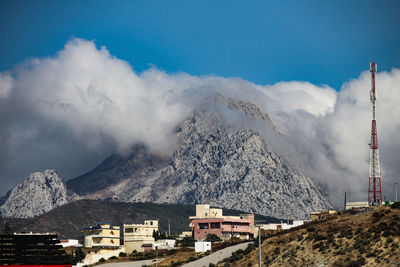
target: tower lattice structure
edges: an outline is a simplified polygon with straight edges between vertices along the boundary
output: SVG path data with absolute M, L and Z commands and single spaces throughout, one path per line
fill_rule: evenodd
M 376 119 L 376 100 L 375 77 L 375 73 L 377 69 L 377 65 L 373 62 L 370 63 L 371 81 L 371 85 L 370 98 L 372 106 L 372 118 L 371 131 L 370 154 L 369 179 L 368 200 L 369 206 L 378 206 L 382 205 L 382 197 L 381 176 L 379 159 L 378 146 L 378 139 Z

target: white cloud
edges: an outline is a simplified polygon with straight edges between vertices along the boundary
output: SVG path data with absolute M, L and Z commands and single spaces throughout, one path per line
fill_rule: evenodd
M 368 178 L 368 145 L 370 123 L 369 90 L 369 72 L 362 73 L 360 77 L 345 84 L 339 94 L 327 85 L 319 86 L 306 82 L 282 82 L 272 85 L 261 86 L 238 78 L 224 78 L 216 76 L 198 77 L 183 73 L 168 74 L 153 67 L 139 74 L 126 62 L 111 55 L 105 47 L 97 48 L 93 42 L 74 38 L 54 57 L 30 60 L 9 73 L 0 73 L 0 97 L 5 98 L 4 103 L 0 108 L 0 140 L 3 146 L 0 156 L 0 171 L 8 182 L 3 185 L 10 187 L 30 172 L 52 167 L 57 168 L 68 177 L 80 174 L 94 166 L 103 158 L 114 151 L 124 151 L 134 143 L 141 142 L 158 152 L 169 152 L 174 144 L 171 135 L 175 126 L 208 96 L 217 92 L 230 97 L 253 102 L 274 118 L 285 132 L 291 148 L 281 152 L 287 155 L 304 168 L 307 173 L 316 179 L 327 183 L 338 192 L 346 190 L 362 190 Z M 393 179 L 400 173 L 398 162 L 400 147 L 400 139 L 396 137 L 400 129 L 400 92 L 397 86 L 400 82 L 400 70 L 395 69 L 390 72 L 377 73 L 378 106 L 377 111 L 383 174 Z M 21 162 L 27 162 L 21 169 Z
M 9 97 L 10 94 L 13 86 L 13 79 L 9 73 L 1 73 L 0 71 L 0 99 Z

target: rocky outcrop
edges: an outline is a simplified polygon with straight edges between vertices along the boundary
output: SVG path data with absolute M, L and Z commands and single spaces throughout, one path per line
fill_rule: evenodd
M 75 193 L 68 193 L 65 184 L 54 169 L 49 169 L 42 172 L 37 172 L 33 173 L 22 183 L 17 186 L 8 193 L 0 208 L 1 217 L 28 218 L 45 213 L 56 207 L 63 205 L 79 198 Z
M 157 160 L 158 165 L 148 165 L 144 168 L 137 168 L 125 179 L 120 179 L 120 182 L 107 188 L 87 194 L 86 197 L 94 199 L 111 199 L 115 201 L 132 202 L 185 203 L 189 204 L 206 203 L 222 207 L 238 209 L 277 217 L 306 218 L 311 211 L 331 207 L 318 186 L 300 171 L 292 167 L 282 158 L 276 154 L 262 133 L 262 129 L 255 126 L 261 124 L 281 138 L 285 138 L 268 115 L 264 113 L 254 104 L 234 100 L 218 95 L 207 100 L 206 108 L 196 110 L 176 128 L 177 148 L 170 159 Z M 126 161 L 137 162 L 136 157 L 143 158 L 158 158 L 147 150 L 141 150 L 142 154 L 132 153 Z M 94 171 L 91 175 L 102 178 L 102 173 Z M 111 172 L 118 172 L 117 168 Z

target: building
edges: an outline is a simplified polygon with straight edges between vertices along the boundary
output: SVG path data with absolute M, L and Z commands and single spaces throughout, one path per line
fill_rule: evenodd
M 196 253 L 200 253 L 204 252 L 211 251 L 211 242 L 195 242 L 195 251 Z
M 162 240 L 158 240 L 153 243 L 153 249 L 173 249 L 175 247 L 176 241 L 177 240 L 171 239 L 160 239 Z
M 91 227 L 83 228 L 82 231 L 83 235 L 79 237 L 80 244 L 79 246 L 86 255 L 84 262 L 86 264 L 91 264 L 97 262 L 100 258 L 108 259 L 109 257 L 116 256 L 121 252 L 125 252 L 120 243 L 120 226 L 114 226 L 109 223 L 104 222 Z
M 70 255 L 75 253 L 76 249 L 76 248 L 74 247 L 79 246 L 79 240 L 75 239 L 66 239 L 64 240 L 60 240 L 60 243 L 64 249 L 66 253 Z
M 260 227 L 261 229 L 266 230 L 274 230 L 272 231 L 286 230 L 295 227 L 300 226 L 304 224 L 304 221 L 300 220 L 295 220 L 291 222 L 293 223 L 282 223 L 284 222 L 277 223 L 261 224 Z
M 200 241 L 205 240 L 208 234 L 214 234 L 223 240 L 227 240 L 233 237 L 244 239 L 251 239 L 255 236 L 254 215 L 252 214 L 248 214 L 236 216 L 223 216 L 222 209 L 210 208 L 210 205 L 206 204 L 196 205 L 196 216 L 189 216 L 190 226 L 192 229 L 192 235 L 195 239 Z
M 310 213 L 310 217 L 311 221 L 322 220 L 336 216 L 337 212 L 334 210 L 325 210 L 317 212 L 312 212 Z
M 67 255 L 61 244 L 56 233 L 16 233 L 12 234 L 0 235 L 0 265 L 19 266 L 42 266 L 46 265 L 50 266 L 69 267 L 74 263 Z
M 183 231 L 178 237 L 179 240 L 181 240 L 185 237 L 192 237 L 192 231 Z
M 153 237 L 153 233 L 158 230 L 158 220 L 147 220 L 142 224 L 123 224 L 123 236 L 125 249 L 126 253 L 131 253 L 135 250 L 138 252 L 142 252 L 148 249 L 149 246 L 153 247 L 155 240 Z
M 355 209 L 364 208 L 368 208 L 369 206 L 369 205 L 368 201 L 363 201 L 365 202 L 346 202 L 346 210 Z

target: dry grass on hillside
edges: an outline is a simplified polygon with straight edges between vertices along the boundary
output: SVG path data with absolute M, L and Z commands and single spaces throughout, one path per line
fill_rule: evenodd
M 394 209 L 386 207 L 382 207 L 372 211 L 352 215 L 348 213 L 342 214 L 331 220 L 307 226 L 301 229 L 278 236 L 267 238 L 262 245 L 262 258 L 263 266 L 384 266 L 398 266 L 395 264 L 400 264 L 400 250 L 399 246 L 400 236 L 400 209 Z M 258 266 L 258 248 L 247 255 L 245 255 L 239 260 L 232 263 L 224 262 L 217 266 Z

